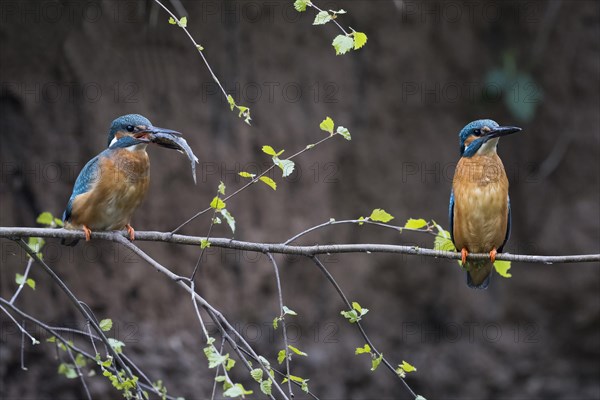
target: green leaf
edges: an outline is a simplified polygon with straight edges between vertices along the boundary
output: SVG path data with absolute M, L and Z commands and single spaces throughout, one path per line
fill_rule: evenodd
M 371 347 L 367 344 L 366 344 L 362 347 L 360 347 L 356 348 L 355 353 L 355 355 L 363 354 L 367 353 L 371 353 Z
M 211 244 L 209 240 L 207 239 L 201 239 L 201 249 L 204 249 L 210 247 Z
M 380 364 L 383 358 L 383 353 L 379 353 L 381 354 L 377 357 L 374 357 L 372 360 L 372 364 L 371 371 L 375 371 Z
M 179 21 L 178 25 L 183 28 L 185 28 L 187 25 L 187 17 L 185 16 L 183 17 L 179 20 Z
M 276 330 L 278 327 L 278 322 L 280 319 L 281 318 L 277 317 L 275 319 L 274 317 L 273 323 L 273 325 L 272 323 L 274 329 Z
M 249 173 L 244 171 L 238 173 L 241 177 L 248 178 L 253 178 L 257 175 Z
M 100 321 L 99 326 L 102 331 L 106 332 L 112 329 L 113 323 L 111 319 L 110 318 L 108 319 L 104 319 Z
M 332 44 L 335 49 L 337 55 L 342 55 L 346 53 L 354 47 L 354 39 L 346 35 L 340 34 L 333 40 Z
M 340 135 L 345 139 L 349 141 L 351 140 L 351 136 L 349 130 L 346 128 L 342 126 L 338 126 L 336 133 Z
M 298 12 L 302 12 L 306 11 L 307 6 L 309 6 L 313 3 L 310 2 L 310 0 L 297 0 L 294 2 L 294 6 L 295 8 Z
M 24 277 L 25 276 L 18 273 L 16 273 L 16 275 L 15 282 L 19 285 L 23 284 L 25 279 Z
M 321 25 L 325 24 L 333 19 L 331 15 L 326 11 L 320 11 L 316 16 L 314 20 L 313 25 Z
M 217 196 L 215 196 L 211 202 L 210 205 L 210 207 L 218 211 L 219 211 L 225 208 L 226 207 L 226 203 L 223 201 Z
M 201 45 L 197 45 L 197 47 L 198 51 L 202 52 L 204 49 L 205 48 Z
M 235 366 L 236 361 L 234 359 L 230 358 L 228 358 L 225 364 L 225 368 L 228 372 L 229 371 Z
M 401 365 L 399 365 L 399 368 L 408 373 L 412 372 L 416 372 L 418 370 L 414 366 L 407 362 L 403 360 Z
M 36 253 L 38 257 L 42 258 L 42 254 L 40 252 L 45 243 L 45 240 L 41 238 L 37 237 L 31 237 L 29 238 L 28 239 L 28 246 L 32 251 Z
M 296 316 L 297 314 L 296 312 L 290 309 L 286 306 L 283 306 L 283 311 L 284 315 L 291 315 Z
M 260 391 L 269 396 L 272 394 L 272 380 L 270 379 L 268 379 L 261 382 L 260 383 Z
M 32 278 L 28 278 L 26 281 L 26 284 L 31 288 L 35 291 L 36 283 Z
M 409 218 L 405 224 L 404 228 L 413 229 L 420 229 L 426 226 L 427 226 L 427 221 L 423 219 L 415 219 Z
M 500 276 L 504 277 L 505 278 L 512 278 L 512 273 L 508 272 L 511 267 L 511 262 L 509 261 L 497 260 L 494 263 L 494 267 Z
M 276 156 L 277 154 L 277 153 L 272 147 L 268 145 L 264 145 L 263 147 L 262 145 L 262 151 L 267 154 L 272 156 Z
M 233 112 L 233 110 L 236 106 L 236 104 L 232 96 L 228 94 L 227 99 L 230 106 L 230 108 Z
M 225 195 L 225 191 L 226 187 L 224 183 L 221 180 L 220 183 L 218 187 L 218 193 L 224 196 Z
M 46 342 L 51 343 L 55 343 L 56 341 L 56 337 L 54 336 L 52 336 L 48 338 L 47 337 Z
M 288 348 L 294 352 L 292 353 L 294 353 L 301 356 L 307 356 L 307 353 L 303 352 L 297 348 L 291 345 L 288 345 Z
M 362 215 L 358 220 L 359 221 L 358 224 L 360 226 L 364 225 L 364 222 L 361 221 L 365 221 L 365 219 Z
M 286 353 L 285 349 L 278 351 L 278 355 L 277 359 L 279 364 L 280 364 L 284 361 L 286 357 Z
M 246 390 L 243 386 L 242 384 L 236 383 L 234 386 L 226 390 L 223 394 L 224 397 L 231 397 L 233 398 L 252 394 L 254 392 L 251 390 Z
M 86 366 L 87 364 L 87 358 L 80 353 L 77 353 L 76 357 L 75 358 L 75 365 L 81 368 Z
M 123 342 L 113 338 L 108 338 L 109 343 L 111 347 L 115 350 L 116 353 L 122 353 L 122 347 L 125 347 L 125 344 Z
M 177 24 L 177 21 L 172 17 L 170 17 L 168 22 L 173 25 Z
M 214 219 L 213 217 L 213 223 L 216 224 L 221 224 L 222 221 L 221 220 L 219 217 L 215 217 Z
M 331 134 L 329 135 L 333 135 L 334 123 L 334 122 L 330 117 L 326 117 L 326 119 L 322 121 L 320 125 L 319 124 L 320 129 L 329 133 Z
M 354 38 L 354 50 L 357 50 L 361 48 L 366 44 L 367 40 L 367 35 L 361 32 L 356 32 L 356 31 L 352 33 L 352 34 Z
M 362 312 L 363 309 L 358 302 L 352 302 L 351 305 L 352 303 L 352 308 L 358 312 Z
M 290 160 L 282 160 L 275 156 L 274 155 L 273 160 L 274 164 L 278 166 L 282 171 L 282 177 L 286 177 L 292 174 L 294 170 L 295 166 L 294 162 Z
M 277 186 L 275 182 L 270 178 L 266 176 L 263 176 L 258 179 L 270 187 L 274 190 L 276 190 Z
M 250 374 L 255 381 L 260 382 L 262 381 L 263 374 L 263 370 L 259 368 L 257 368 L 250 371 Z
M 228 210 L 224 209 L 223 208 L 220 212 L 228 224 L 233 234 L 234 232 L 235 234 L 236 224 L 235 220 L 234 218 Z
M 35 221 L 39 224 L 45 225 L 52 226 L 54 222 L 54 218 L 52 214 L 49 212 L 42 212 Z
M 373 221 L 386 223 L 390 221 L 395 218 L 393 216 L 382 209 L 374 209 L 369 219 Z
M 221 355 L 211 343 L 210 345 L 204 348 L 203 350 L 209 362 L 209 368 L 214 368 L 226 362 L 229 357 L 229 354 Z
M 74 379 L 78 377 L 77 372 L 73 364 L 61 363 L 58 369 L 58 373 L 65 376 L 66 378 L 70 379 Z

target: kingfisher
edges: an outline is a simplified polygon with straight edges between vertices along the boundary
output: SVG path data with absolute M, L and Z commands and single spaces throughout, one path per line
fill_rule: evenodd
M 135 230 L 130 224 L 132 215 L 144 199 L 149 187 L 149 158 L 145 148 L 151 143 L 153 134 L 165 134 L 181 136 L 179 132 L 168 129 L 156 127 L 145 117 L 138 114 L 130 114 L 119 117 L 112 122 L 108 136 L 108 147 L 86 164 L 75 181 L 74 188 L 63 215 L 65 229 L 83 229 L 87 242 L 92 231 L 120 230 L 126 229 L 131 240 L 135 240 Z M 63 239 L 63 244 L 75 245 L 77 240 L 67 243 Z
M 488 287 L 496 254 L 502 250 L 510 235 L 511 225 L 511 210 L 508 190 L 509 184 L 503 164 L 497 153 L 499 138 L 522 131 L 521 127 L 501 126 L 491 119 L 481 119 L 469 123 L 459 132 L 459 140 L 461 157 L 457 165 L 453 180 L 449 206 L 450 231 L 452 240 L 456 248 L 461 251 L 462 264 L 467 273 L 467 285 L 472 288 L 484 289 Z M 489 253 L 490 260 L 467 260 L 468 252 Z

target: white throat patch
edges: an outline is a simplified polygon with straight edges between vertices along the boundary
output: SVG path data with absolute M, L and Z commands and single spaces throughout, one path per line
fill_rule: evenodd
M 491 154 L 496 153 L 497 146 L 499 139 L 500 138 L 494 138 L 489 140 L 481 146 L 478 150 L 476 154 L 479 155 L 487 155 Z

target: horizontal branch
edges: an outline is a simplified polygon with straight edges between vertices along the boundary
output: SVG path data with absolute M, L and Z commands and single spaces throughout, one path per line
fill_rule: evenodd
M 340 244 L 303 246 L 272 243 L 261 243 L 235 240 L 224 238 L 210 238 L 211 247 L 224 248 L 263 253 L 273 253 L 305 256 L 310 257 L 321 254 L 360 253 L 392 253 L 451 259 L 461 259 L 460 253 L 423 248 L 416 246 L 412 246 L 385 244 Z M 59 229 L 39 228 L 0 227 L 0 238 L 15 239 L 26 237 L 33 237 L 79 239 L 85 239 L 83 231 Z M 600 262 L 600 254 L 568 255 L 552 256 L 530 255 L 519 255 L 507 253 L 497 254 L 496 260 L 546 264 L 565 263 Z M 152 231 L 136 231 L 136 240 L 172 243 L 199 246 L 203 237 L 174 234 Z M 120 241 L 120 237 L 126 237 L 126 232 L 110 231 L 112 232 L 93 232 L 91 238 L 112 241 Z M 470 253 L 467 259 L 474 260 L 488 259 L 490 254 L 480 254 Z

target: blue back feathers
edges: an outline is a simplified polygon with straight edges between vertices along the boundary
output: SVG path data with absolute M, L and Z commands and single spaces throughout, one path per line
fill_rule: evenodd
M 475 134 L 475 131 L 479 130 L 485 126 L 494 129 L 499 127 L 498 123 L 490 119 L 482 119 L 473 121 L 468 124 L 460 131 L 459 136 L 460 152 L 461 156 L 466 157 L 472 157 L 479 149 L 483 143 L 486 143 L 484 138 L 474 140 L 468 147 L 469 148 L 465 149 L 465 141 L 471 136 Z
M 127 127 L 133 127 L 141 125 L 146 126 L 152 126 L 151 122 L 145 117 L 141 115 L 137 114 L 129 114 L 117 118 L 112 122 L 109 133 L 107 146 L 109 146 L 118 131 L 129 131 Z

